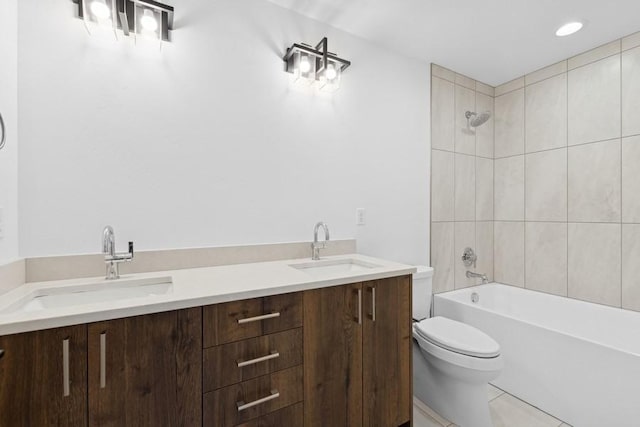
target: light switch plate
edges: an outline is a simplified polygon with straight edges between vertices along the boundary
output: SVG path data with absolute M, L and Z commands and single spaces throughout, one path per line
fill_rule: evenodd
M 357 208 L 356 211 L 356 225 L 365 225 L 366 223 L 366 210 L 363 208 Z

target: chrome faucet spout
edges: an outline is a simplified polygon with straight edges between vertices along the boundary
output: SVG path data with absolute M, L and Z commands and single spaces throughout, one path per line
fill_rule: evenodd
M 105 255 L 106 273 L 106 280 L 114 280 L 119 278 L 119 263 L 132 261 L 134 257 L 134 246 L 133 242 L 129 242 L 129 252 L 120 254 L 116 253 L 115 234 L 113 228 L 110 226 L 106 226 L 103 231 L 103 254 Z
M 486 284 L 488 283 L 488 279 L 486 274 L 471 272 L 473 271 L 467 271 L 466 273 L 466 277 L 469 278 L 481 278 L 482 280 L 482 284 Z
M 314 240 L 312 244 L 312 260 L 319 260 L 320 258 L 319 254 L 319 250 L 326 248 L 326 244 L 330 239 L 330 234 L 329 229 L 326 223 L 322 222 L 318 222 L 314 228 Z M 322 228 L 324 233 L 324 242 L 318 242 L 318 233 L 320 228 Z

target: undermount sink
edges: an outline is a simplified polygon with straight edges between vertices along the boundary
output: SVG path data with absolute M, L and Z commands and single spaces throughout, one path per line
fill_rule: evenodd
M 42 310 L 61 308 L 104 302 L 108 302 L 136 298 L 141 298 L 168 294 L 173 291 L 172 277 L 157 277 L 155 278 L 127 279 L 75 285 L 71 286 L 51 287 L 36 289 L 15 303 L 1 310 L 0 314 L 5 314 L 19 312 L 34 312 Z
M 345 274 L 364 271 L 380 267 L 382 267 L 379 265 L 349 258 L 350 259 L 335 259 L 314 261 L 306 263 L 288 265 L 291 267 L 297 269 L 315 277 L 322 276 L 329 276 L 341 274 Z

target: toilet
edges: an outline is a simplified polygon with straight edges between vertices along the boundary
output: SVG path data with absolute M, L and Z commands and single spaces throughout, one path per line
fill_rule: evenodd
M 432 297 L 432 284 L 433 268 L 420 266 L 413 277 L 413 338 L 413 378 L 414 396 L 445 418 L 461 427 L 492 427 L 487 394 L 487 384 L 498 377 L 503 367 L 503 360 L 498 343 L 485 333 L 469 325 L 443 317 L 429 317 Z

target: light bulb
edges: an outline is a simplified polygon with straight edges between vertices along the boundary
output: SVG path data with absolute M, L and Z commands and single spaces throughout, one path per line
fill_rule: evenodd
M 308 57 L 305 56 L 300 59 L 300 65 L 299 65 L 301 74 L 302 73 L 308 73 L 311 69 L 311 64 Z
M 111 17 L 111 11 L 104 0 L 93 0 L 90 7 L 92 13 L 96 18 L 101 19 L 106 19 Z
M 326 75 L 327 80 L 334 80 L 337 76 L 337 72 L 334 65 L 333 64 L 329 64 L 325 72 L 325 77 Z
M 152 32 L 156 32 L 158 27 L 158 23 L 152 10 L 147 8 L 144 11 L 143 15 L 140 20 L 140 23 L 144 31 Z

